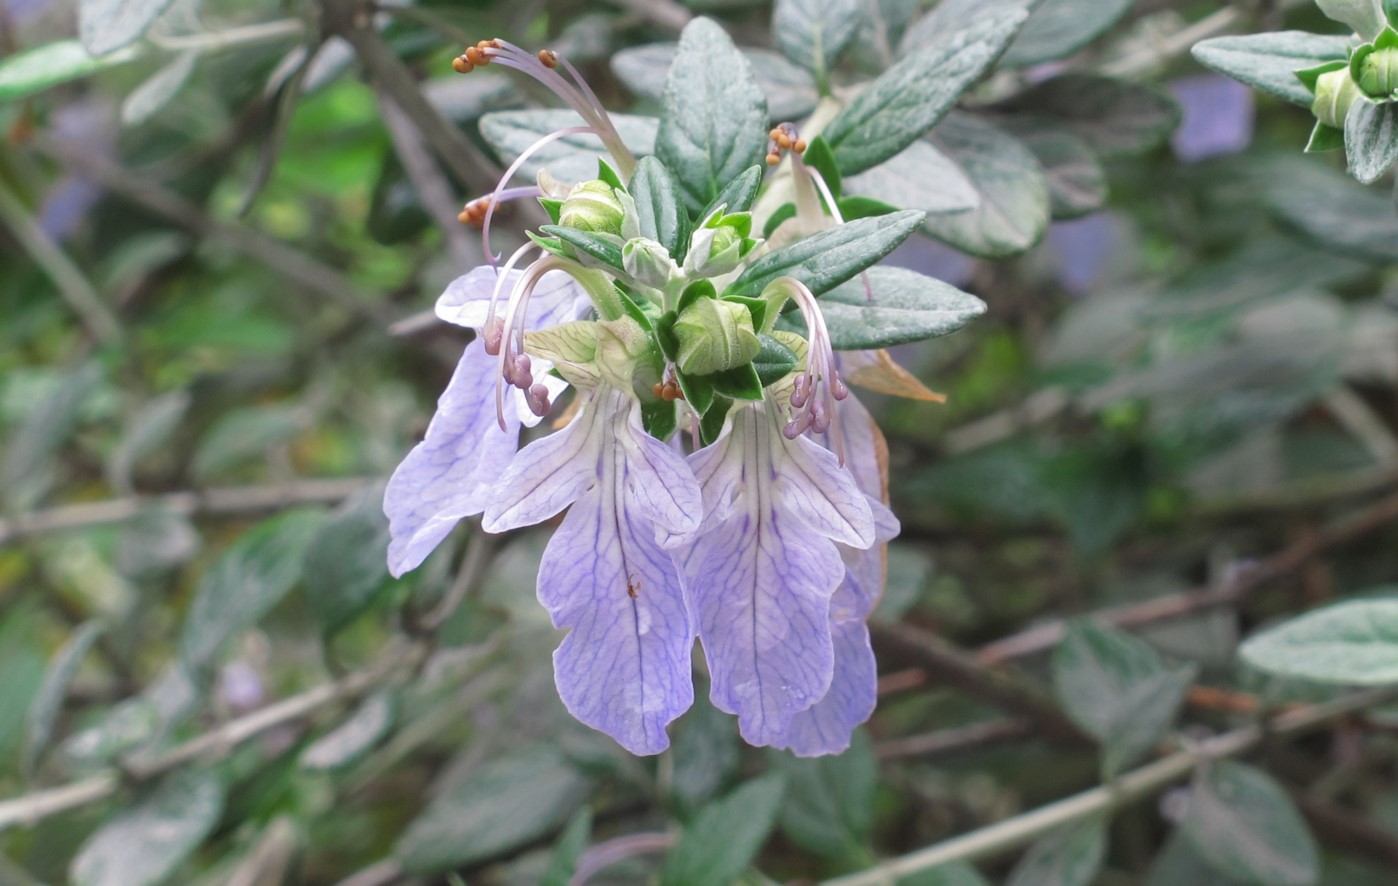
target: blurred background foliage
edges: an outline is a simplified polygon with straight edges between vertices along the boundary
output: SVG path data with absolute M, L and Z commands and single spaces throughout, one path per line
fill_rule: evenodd
M 1339 691 L 1264 679 L 1235 664 L 1238 639 L 1271 620 L 1332 599 L 1375 592 L 1398 575 L 1398 222 L 1388 190 L 1354 184 L 1335 155 L 1301 155 L 1311 116 L 1197 67 L 1186 50 L 1201 37 L 1292 27 L 1337 32 L 1310 3 L 1045 0 L 998 66 L 921 145 L 921 159 L 851 177 L 845 189 L 930 210 L 927 228 L 892 257 L 982 296 L 989 314 L 959 334 L 896 352 L 949 403 L 877 402 L 892 452 L 893 507 L 903 520 L 874 634 L 881 670 L 881 707 L 845 756 L 811 761 L 740 746 L 731 721 L 702 700 L 676 725 L 673 750 L 657 759 L 633 759 L 565 715 L 552 688 L 550 652 L 558 639 L 532 595 L 542 532 L 492 539 L 463 529 L 412 576 L 388 579 L 380 485 L 422 431 L 464 341 L 423 314 L 446 282 L 482 259 L 477 236 L 454 221 L 461 202 L 493 185 L 510 118 L 482 114 L 541 105 L 532 84 L 492 69 L 455 77 L 448 62 L 468 42 L 495 35 L 568 53 L 613 110 L 652 114 L 678 29 L 696 11 L 718 17 L 753 58 L 777 120 L 809 114 L 826 82 L 841 96 L 908 50 L 1017 3 L 898 0 L 824 4 L 749 0 L 384 2 L 84 2 L 85 39 L 118 44 L 96 61 L 81 53 L 77 4 L 63 0 L 2 0 L 0 13 L 0 269 L 0 883 L 753 883 L 834 878 L 1000 820 L 1009 830 L 898 882 L 936 884 L 1390 884 L 1398 855 L 1398 708 L 1349 706 Z M 1193 765 L 1042 832 L 1016 816 L 1160 757 L 1167 762 L 1282 709 L 1305 737 L 1242 741 L 1180 788 Z M 845 6 L 857 27 L 838 64 L 801 66 L 801 25 Z M 499 230 L 538 223 L 516 206 Z

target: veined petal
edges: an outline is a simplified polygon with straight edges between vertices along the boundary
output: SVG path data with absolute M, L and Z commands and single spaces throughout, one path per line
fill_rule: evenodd
M 385 490 L 384 509 L 390 521 L 389 570 L 397 577 L 419 565 L 461 519 L 484 512 L 494 482 L 503 472 L 518 448 L 519 420 L 515 410 L 507 411 L 507 430 L 500 430 L 494 408 L 496 362 L 477 341 L 468 344 L 422 441 L 408 455 L 393 474 Z
M 672 558 L 654 542 L 655 527 L 632 513 L 630 497 L 632 468 L 624 451 L 613 446 L 602 455 L 602 481 L 573 506 L 545 550 L 539 576 L 538 592 L 556 627 L 571 629 L 554 655 L 556 682 L 561 699 L 576 719 L 606 733 L 633 754 L 656 754 L 668 748 L 667 725 L 689 708 L 693 700 L 690 654 L 695 633 Z
M 699 486 L 683 456 L 672 447 L 647 433 L 642 425 L 640 403 L 632 400 L 625 425 L 618 434 L 619 442 L 625 451 L 630 469 L 627 473 L 627 498 L 655 528 L 655 541 L 669 547 L 688 542 L 699 528 L 703 517 L 703 499 Z
M 690 457 L 709 513 L 727 512 L 720 520 L 709 517 L 685 560 L 683 574 L 712 677 L 711 698 L 718 708 L 738 715 L 743 736 L 750 744 L 770 744 L 782 739 L 794 715 L 820 701 L 830 687 L 834 663 L 829 615 L 831 597 L 845 573 L 835 539 L 869 547 L 875 540 L 873 512 L 851 476 L 840 468 L 834 456 L 807 439 L 788 440 L 781 433 L 775 416 L 764 403 L 734 408 L 718 441 Z
M 871 717 L 877 701 L 877 671 L 866 625 L 861 619 L 837 623 L 833 629 L 834 653 L 834 674 L 829 691 L 816 705 L 795 715 L 783 737 L 773 745 L 790 750 L 798 756 L 816 756 L 841 753 L 849 747 L 853 730 Z
M 498 277 L 498 269 L 485 264 L 452 281 L 436 302 L 436 315 L 444 321 L 479 331 L 485 324 Z M 587 312 L 590 302 L 584 289 L 566 273 L 555 271 L 544 275 L 533 290 L 528 308 L 527 325 L 533 328 L 552 325 L 577 319 Z M 506 276 L 497 310 L 503 311 L 511 289 L 525 272 L 513 269 Z

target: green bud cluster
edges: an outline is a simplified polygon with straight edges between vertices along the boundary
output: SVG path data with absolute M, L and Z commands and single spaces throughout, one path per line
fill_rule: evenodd
M 1348 68 L 1350 77 L 1364 95 L 1375 101 L 1391 101 L 1398 98 L 1398 31 L 1388 25 L 1372 42 L 1360 46 L 1351 53 Z
M 706 217 L 692 236 L 685 262 L 684 271 L 689 277 L 700 278 L 720 276 L 736 270 L 762 241 L 751 237 L 752 219 L 750 211 L 724 214 L 725 206 L 720 206 Z

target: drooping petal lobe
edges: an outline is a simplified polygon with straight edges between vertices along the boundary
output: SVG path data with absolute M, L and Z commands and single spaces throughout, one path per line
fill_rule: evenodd
M 484 512 L 492 488 L 516 452 L 520 425 L 517 410 L 506 410 L 507 429 L 502 431 L 497 422 L 494 406 L 497 364 L 478 341 L 467 346 L 424 437 L 396 469 L 385 490 L 384 509 L 390 521 L 391 542 L 388 551 L 389 570 L 397 577 L 417 567 L 463 518 Z
M 684 561 L 685 588 L 696 616 L 712 679 L 711 699 L 718 708 L 738 715 L 741 734 L 752 745 L 782 742 L 795 714 L 814 706 L 828 692 L 834 670 L 834 650 L 829 619 L 831 597 L 845 573 L 835 539 L 866 548 L 875 542 L 874 517 L 865 497 L 831 454 L 804 437 L 786 440 L 768 403 L 734 408 L 724 432 L 712 446 L 690 457 L 710 515 Z
M 877 699 L 877 670 L 866 624 L 862 619 L 835 623 L 832 628 L 834 651 L 834 675 L 828 692 L 818 703 L 794 716 L 785 735 L 773 744 L 778 747 L 790 750 L 798 756 L 816 756 L 841 753 L 849 747 L 852 732 L 872 715 Z

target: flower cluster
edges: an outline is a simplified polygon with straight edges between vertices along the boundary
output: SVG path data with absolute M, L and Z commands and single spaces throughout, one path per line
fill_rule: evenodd
M 704 649 L 714 705 L 737 716 L 745 740 L 809 755 L 839 752 L 874 708 L 876 674 L 866 623 L 884 585 L 884 545 L 899 529 L 886 501 L 887 457 L 881 433 L 845 384 L 867 378 L 912 397 L 935 398 L 878 351 L 836 351 L 816 296 L 798 277 L 775 275 L 740 295 L 733 285 L 768 249 L 750 210 L 763 176 L 759 164 L 723 187 L 712 205 L 695 214 L 685 208 L 665 166 L 652 156 L 637 160 L 588 86 L 564 58 L 490 39 L 470 48 L 453 65 L 462 74 L 489 63 L 524 71 L 552 89 L 580 115 L 584 124 L 548 134 L 510 165 L 493 193 L 467 205 L 461 220 L 479 224 L 490 261 L 452 282 L 436 304 L 439 318 L 474 331 L 423 440 L 394 472 L 384 499 L 393 537 L 387 557 L 395 576 L 417 567 L 461 519 L 480 515 L 484 531 L 496 533 L 549 521 L 567 510 L 542 555 L 537 594 L 557 627 L 570 631 L 553 657 L 559 694 L 573 715 L 640 755 L 668 747 L 667 726 L 693 703 L 692 652 L 696 638 Z M 794 237 L 842 224 L 836 201 L 819 172 L 800 158 L 807 145 L 785 124 L 770 132 L 768 163 L 790 159 Z M 563 186 L 544 172 L 535 187 L 506 187 L 527 158 L 552 141 L 582 132 L 599 137 L 611 160 L 599 160 L 599 178 Z M 503 200 L 536 197 L 552 219 L 501 264 L 488 245 L 494 210 Z M 521 429 L 541 423 L 568 390 L 572 398 L 549 432 L 520 447 Z

